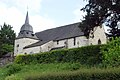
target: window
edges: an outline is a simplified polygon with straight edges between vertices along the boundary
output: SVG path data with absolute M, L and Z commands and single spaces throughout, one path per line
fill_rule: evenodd
M 66 45 L 67 43 L 65 40 L 64 44 Z
M 74 47 L 76 44 L 76 38 L 74 38 Z
M 101 40 L 99 38 L 98 43 L 99 44 L 101 44 Z
M 58 46 L 59 42 L 57 39 L 57 44 Z
M 23 53 L 26 55 L 28 53 Z
M 30 34 L 33 36 L 34 36 L 34 34 Z
M 29 32 L 25 32 L 28 34 L 29 34 Z
M 33 54 L 33 52 L 30 52 L 30 54 Z
M 19 44 L 17 44 L 17 47 L 19 47 Z

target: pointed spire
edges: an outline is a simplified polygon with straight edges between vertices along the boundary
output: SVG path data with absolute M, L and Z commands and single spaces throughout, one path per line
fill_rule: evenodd
M 29 24 L 29 22 L 28 11 L 27 12 L 26 17 L 25 24 Z

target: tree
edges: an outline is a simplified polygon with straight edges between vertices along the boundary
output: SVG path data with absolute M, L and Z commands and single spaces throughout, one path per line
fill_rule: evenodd
M 14 30 L 13 31 L 11 25 L 8 25 L 4 23 L 4 24 L 5 25 L 1 26 L 0 33 L 0 40 L 1 44 L 7 44 L 14 45 L 15 35 L 16 37 Z
M 81 24 L 82 29 L 85 33 L 87 35 L 89 34 L 91 30 L 93 30 L 94 27 L 101 26 L 104 22 L 105 24 L 105 25 L 111 28 L 109 32 L 108 36 L 114 36 L 112 37 L 120 36 L 120 30 L 118 25 L 117 25 L 120 20 L 120 0 L 87 0 L 88 2 L 88 4 L 84 7 L 80 10 L 82 10 L 88 14 L 86 15 L 85 15 L 84 19 Z
M 13 45 L 8 44 L 10 45 L 7 44 L 3 44 L 1 45 L 0 46 L 0 57 L 1 57 L 6 54 L 10 52 L 13 52 L 14 48 Z
M 5 25 L 1 26 L 0 33 L 0 57 L 1 57 L 6 54 L 10 52 L 13 52 L 13 49 L 14 47 L 13 48 L 15 37 L 16 36 L 14 30 L 13 31 L 11 25 L 8 25 L 4 23 L 4 24 Z

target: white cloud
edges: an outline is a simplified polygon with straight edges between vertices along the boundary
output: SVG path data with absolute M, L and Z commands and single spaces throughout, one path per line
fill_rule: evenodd
M 50 28 L 54 26 L 55 26 L 55 24 L 54 20 L 52 20 L 48 17 L 46 17 L 39 15 L 38 11 L 40 11 L 41 1 L 43 0 L 33 0 L 35 1 L 31 0 L 1 0 L 0 3 L 0 11 L 1 9 L 0 16 L 0 25 L 3 25 L 4 22 L 13 26 L 13 28 L 18 35 L 18 31 L 19 32 L 21 27 L 24 23 L 26 15 L 26 11 L 28 10 L 23 10 L 26 8 L 26 4 L 29 4 L 29 15 L 30 23 L 33 27 L 34 31 L 36 32 L 44 30 L 48 28 Z
M 33 27 L 34 27 L 34 31 L 38 32 L 41 31 L 46 30 L 44 29 L 49 29 L 55 27 L 55 23 L 54 20 L 52 20 L 46 17 L 38 16 L 40 15 L 34 15 L 36 16 L 31 16 L 30 18 L 30 22 Z
M 77 22 L 81 22 L 79 21 L 83 20 L 83 15 L 84 17 L 86 13 L 85 13 L 79 10 L 81 9 L 79 8 L 75 10 L 74 9 L 73 15 L 74 13 L 75 17 L 74 21 Z
M 18 8 L 19 10 L 23 11 L 27 10 L 27 6 L 28 6 L 29 10 L 33 12 L 33 11 L 36 12 L 40 11 L 41 5 L 42 0 L 0 0 L 0 2 L 5 3 L 7 6 L 8 7 L 14 6 Z
M 79 22 L 82 20 L 83 20 L 83 18 L 86 14 L 87 13 L 80 10 L 88 3 L 87 1 L 83 1 L 79 0 L 81 4 L 76 5 L 76 8 L 73 12 L 73 13 L 75 17 L 74 21 Z

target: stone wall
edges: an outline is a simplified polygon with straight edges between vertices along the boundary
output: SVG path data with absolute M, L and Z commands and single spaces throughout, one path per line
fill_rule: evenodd
M 104 27 L 101 26 L 95 27 L 93 32 L 92 30 L 89 36 L 89 45 L 93 45 L 102 44 L 106 44 L 107 40 L 107 38 L 105 32 Z

